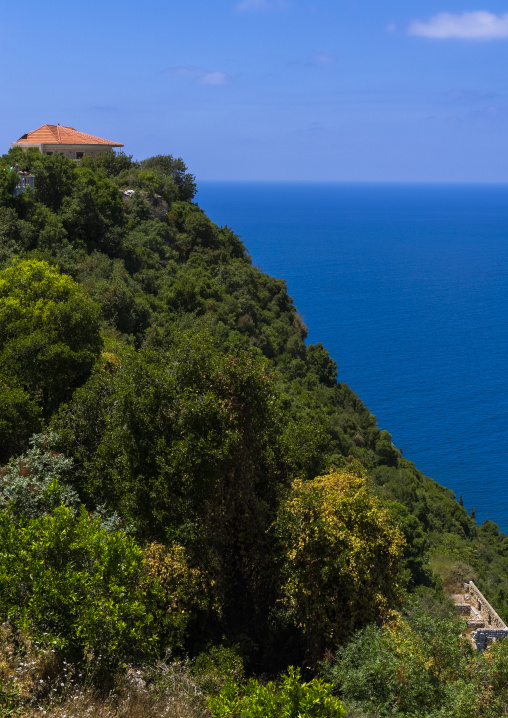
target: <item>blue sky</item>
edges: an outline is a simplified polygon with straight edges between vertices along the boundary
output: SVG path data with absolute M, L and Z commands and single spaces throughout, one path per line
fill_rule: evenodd
M 383 0 L 188 0 L 184 2 L 93 0 L 83 3 L 29 1 L 4 4 L 0 18 L 0 50 L 2 63 L 0 132 L 5 149 L 22 134 L 45 123 L 58 123 L 120 142 L 137 160 L 159 152 L 182 156 L 197 179 L 268 180 L 427 181 L 507 182 L 508 174 L 508 2 L 470 0 Z

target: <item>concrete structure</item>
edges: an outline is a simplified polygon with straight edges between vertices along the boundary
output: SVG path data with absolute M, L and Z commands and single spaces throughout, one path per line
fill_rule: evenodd
M 34 189 L 34 176 L 30 174 L 26 173 L 18 173 L 19 182 L 14 191 L 13 196 L 17 196 L 22 192 L 29 188 Z
M 120 148 L 123 144 L 115 142 L 80 132 L 71 127 L 62 126 L 58 125 L 44 125 L 36 130 L 26 133 L 17 142 L 12 143 L 12 147 L 20 147 L 26 150 L 31 147 L 39 149 L 42 154 L 48 155 L 58 153 L 74 160 L 78 160 L 85 156 L 93 157 L 100 153 L 115 147 Z
M 468 626 L 468 633 L 475 648 L 483 652 L 496 640 L 508 637 L 508 628 L 499 616 L 472 581 L 464 584 L 464 593 L 452 596 L 460 614 L 466 618 Z

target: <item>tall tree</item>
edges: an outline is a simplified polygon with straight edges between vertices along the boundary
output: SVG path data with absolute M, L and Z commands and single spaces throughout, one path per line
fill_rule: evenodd
M 324 649 L 332 648 L 358 628 L 371 622 L 380 623 L 400 598 L 402 585 L 401 559 L 404 542 L 401 532 L 392 522 L 387 512 L 370 492 L 368 480 L 359 464 L 309 481 L 295 481 L 287 499 L 280 507 L 277 526 L 283 550 L 285 581 L 283 588 L 283 602 L 290 617 L 303 630 L 311 657 L 316 660 L 322 657 Z
M 102 345 L 99 324 L 99 309 L 73 280 L 45 262 L 34 260 L 18 260 L 0 272 L 0 373 L 11 387 L 17 387 L 25 391 L 39 404 L 45 416 L 49 416 L 64 399 L 68 398 L 74 389 L 86 379 Z

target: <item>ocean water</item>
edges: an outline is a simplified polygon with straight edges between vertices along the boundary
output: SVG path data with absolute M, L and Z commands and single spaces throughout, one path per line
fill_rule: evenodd
M 270 274 L 286 280 L 289 292 L 309 329 L 308 343 L 322 342 L 338 365 L 339 380 L 347 383 L 376 416 L 380 427 L 391 432 L 394 444 L 426 474 L 461 495 L 468 510 L 474 505 L 478 523 L 491 518 L 508 534 L 508 189 L 508 185 L 401 185 L 322 183 L 256 183 L 200 182 L 197 201 L 214 222 L 232 227 L 243 239 L 255 265 Z

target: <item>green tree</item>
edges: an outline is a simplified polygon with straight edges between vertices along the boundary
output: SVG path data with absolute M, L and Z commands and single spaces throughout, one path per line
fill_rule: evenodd
M 10 457 L 23 451 L 27 444 L 29 437 L 40 428 L 41 416 L 41 410 L 34 398 L 30 396 L 28 392 L 16 385 L 16 381 L 12 377 L 8 379 L 0 374 L 0 464 L 6 462 Z
M 141 343 L 143 331 L 148 324 L 151 316 L 150 305 L 147 297 L 128 273 L 124 264 L 120 259 L 111 259 L 102 253 L 95 251 L 80 263 L 78 275 L 82 287 L 87 293 L 101 308 L 102 315 L 109 325 L 114 327 L 125 335 L 135 337 Z
M 58 153 L 54 153 L 49 156 L 40 155 L 38 161 L 33 164 L 32 171 L 35 177 L 34 184 L 37 199 L 54 211 L 58 211 L 65 197 L 71 194 L 74 186 L 76 165 L 69 159 Z
M 433 586 L 434 580 L 428 562 L 428 544 L 422 524 L 415 516 L 411 514 L 408 508 L 397 501 L 389 500 L 382 503 L 388 511 L 393 521 L 403 534 L 405 541 L 403 556 L 406 568 L 409 573 L 407 580 L 408 590 L 420 585 Z
M 25 149 L 19 146 L 9 148 L 8 152 L 0 157 L 0 165 L 6 167 L 10 167 L 16 164 L 21 168 L 26 165 L 30 169 L 35 163 L 41 159 L 42 155 L 38 148 L 33 147 Z
M 4 262 L 8 258 L 24 251 L 32 247 L 35 242 L 35 231 L 33 226 L 27 221 L 20 220 L 15 210 L 11 208 L 0 206 L 0 262 Z
M 162 176 L 171 177 L 178 189 L 178 199 L 185 201 L 191 201 L 196 192 L 195 176 L 187 172 L 187 167 L 181 158 L 175 158 L 171 155 L 158 155 L 146 159 L 140 162 L 140 166 L 144 169 L 154 170 L 159 172 Z
M 119 242 L 118 232 L 124 223 L 123 203 L 118 188 L 108 179 L 85 167 L 80 167 L 75 170 L 75 185 L 71 194 L 70 191 L 62 204 L 61 216 L 63 223 L 72 241 L 86 247 L 89 252 L 99 249 L 109 255 L 113 254 L 118 250 Z
M 102 345 L 99 329 L 99 309 L 73 280 L 45 262 L 34 260 L 16 260 L 13 265 L 0 271 L 0 373 L 15 387 L 25 390 L 40 405 L 45 416 L 49 416 L 63 399 L 68 398 L 74 389 L 86 379 Z
M 159 198 L 164 199 L 169 205 L 178 198 L 178 189 L 171 176 L 163 176 L 158 172 L 148 169 L 142 169 L 137 172 L 135 184 L 137 188 L 144 191 L 153 205 L 157 204 Z
M 380 463 L 395 467 L 397 466 L 400 457 L 400 453 L 393 445 L 391 440 L 392 438 L 390 434 L 386 430 L 382 430 L 378 440 L 375 445 L 376 452 L 380 458 Z
M 86 156 L 80 162 L 80 167 L 90 167 L 93 171 L 97 169 L 104 172 L 108 178 L 112 178 L 118 175 L 122 172 L 130 169 L 134 163 L 132 161 L 132 155 L 126 155 L 123 151 L 115 152 L 112 150 L 106 150 L 101 152 L 94 158 Z
M 91 520 L 84 508 L 76 514 L 71 508 L 61 506 L 50 514 L 21 525 L 16 524 L 8 512 L 0 512 L 0 620 L 8 622 L 13 629 L 34 639 L 44 646 L 56 648 L 72 660 L 88 664 L 90 671 L 102 673 L 114 670 L 118 665 L 150 652 L 156 638 L 156 627 L 140 585 L 143 572 L 143 553 L 133 540 L 121 532 L 109 533 L 100 527 L 100 520 Z
M 30 242 L 23 249 L 32 249 L 36 247 L 41 250 L 50 250 L 53 255 L 59 252 L 68 245 L 67 233 L 63 226 L 60 214 L 53 211 L 43 203 L 37 200 L 33 192 L 24 192 L 17 196 L 15 203 L 16 209 L 19 218 L 18 227 L 22 222 L 29 229 Z
M 307 346 L 307 360 L 310 370 L 317 376 L 318 380 L 327 386 L 333 387 L 336 383 L 337 375 L 337 366 L 336 362 L 332 360 L 327 351 L 321 343 Z
M 19 177 L 15 171 L 11 171 L 9 167 L 0 167 L 0 207 L 9 206 L 12 204 L 14 190 L 19 181 Z

